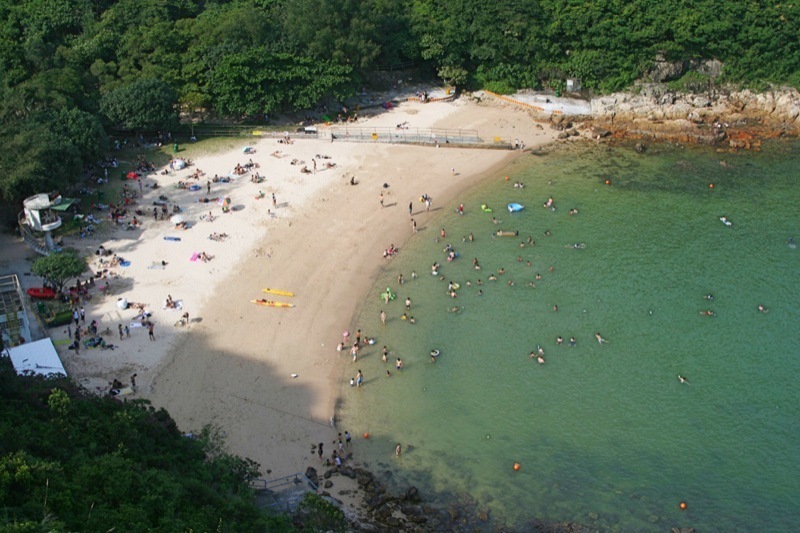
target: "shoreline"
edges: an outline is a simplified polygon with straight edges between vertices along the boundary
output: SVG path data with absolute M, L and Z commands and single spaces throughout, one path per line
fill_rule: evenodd
M 431 216 L 455 199 L 459 193 L 476 185 L 523 153 L 395 145 L 349 145 L 356 153 L 351 164 L 340 169 L 343 176 L 354 175 L 360 184 L 351 187 L 341 178 L 308 198 L 291 217 L 276 220 L 253 250 L 270 249 L 270 255 L 244 257 L 219 284 L 216 295 L 209 297 L 200 314 L 203 320 L 186 339 L 172 347 L 154 373 L 150 397 L 156 407 L 166 407 L 182 428 L 197 429 L 206 423 L 218 424 L 227 435 L 231 451 L 259 462 L 265 475 L 279 476 L 301 471 L 316 460 L 306 445 L 337 436 L 329 421 L 336 415 L 343 367 L 334 357 L 344 328 L 355 332 L 358 309 L 385 263 L 380 252 L 391 244 L 405 243 L 412 236 L 406 207 L 409 200 L 414 202 L 414 216 L 423 234 L 429 217 L 419 209 L 418 196 L 428 194 L 434 198 Z M 527 113 L 508 107 L 465 105 L 469 122 L 461 127 L 472 127 L 474 120 L 501 117 L 501 131 L 527 125 L 529 135 L 516 133 L 531 145 L 547 144 L 555 140 L 555 133 L 540 131 Z M 245 308 L 247 299 L 257 297 L 258 286 L 295 291 L 294 309 Z M 415 119 L 425 109 L 418 106 L 399 107 L 380 118 L 394 124 L 397 115 L 411 110 Z M 464 120 L 456 109 L 432 123 L 445 126 Z M 305 140 L 320 150 L 336 150 L 346 145 L 324 145 Z M 204 392 L 180 392 L 188 382 Z M 384 190 L 386 207 L 380 208 L 379 197 Z M 253 329 L 260 331 L 254 340 Z

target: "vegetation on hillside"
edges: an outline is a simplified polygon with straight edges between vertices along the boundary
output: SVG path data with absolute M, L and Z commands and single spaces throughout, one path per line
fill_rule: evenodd
M 86 166 L 95 163 L 108 146 L 107 132 L 118 127 L 141 131 L 173 128 L 179 112 L 204 109 L 231 116 L 257 118 L 288 109 L 307 108 L 327 97 L 342 98 L 369 84 L 376 70 L 404 64 L 458 85 L 509 91 L 519 88 L 562 88 L 565 77 L 578 77 L 589 90 L 606 91 L 624 88 L 648 72 L 655 60 L 682 61 L 717 59 L 724 64 L 721 80 L 760 86 L 766 83 L 800 84 L 800 3 L 753 0 L 524 0 L 445 0 L 88 0 L 10 0 L 0 4 L 0 137 L 6 157 L 0 158 L 0 196 L 7 201 L 75 180 Z
M 269 516 L 257 508 L 248 482 L 258 475 L 256 463 L 225 453 L 210 429 L 192 438 L 181 435 L 174 422 L 164 410 L 155 410 L 140 402 L 121 402 L 108 398 L 99 398 L 79 390 L 66 379 L 51 380 L 40 377 L 17 377 L 7 357 L 0 357 L 0 505 L 0 529 L 4 531 L 264 531 L 291 530 L 289 518 Z

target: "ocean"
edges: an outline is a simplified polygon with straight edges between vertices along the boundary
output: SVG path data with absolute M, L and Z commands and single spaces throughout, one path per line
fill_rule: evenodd
M 398 488 L 415 484 L 427 500 L 445 506 L 464 502 L 490 517 L 477 525 L 489 529 L 500 523 L 524 531 L 531 520 L 572 521 L 606 530 L 638 531 L 688 527 L 716 531 L 790 531 L 800 520 L 800 393 L 800 253 L 791 239 L 800 239 L 800 143 L 771 141 L 758 153 L 717 153 L 713 149 L 654 144 L 641 154 L 626 146 L 564 145 L 527 155 L 448 205 L 415 216 L 420 230 L 381 273 L 354 325 L 377 343 L 362 350 L 356 364 L 342 351 L 342 426 L 355 434 L 354 452 L 358 460 Z M 364 371 L 365 383 L 357 388 L 348 386 L 357 369 Z M 398 296 L 387 305 L 379 297 L 388 287 Z M 526 206 L 520 213 L 509 213 L 505 206 L 512 201 Z M 460 284 L 454 299 L 447 293 L 450 282 Z M 545 364 L 529 355 L 541 347 Z M 496 237 L 496 231 L 518 232 L 518 236 Z M 384 344 L 390 352 L 386 364 L 380 358 Z M 448 262 L 447 245 L 459 255 Z M 381 309 L 387 313 L 387 325 L 380 324 Z M 432 263 L 439 262 L 438 275 L 431 275 Z

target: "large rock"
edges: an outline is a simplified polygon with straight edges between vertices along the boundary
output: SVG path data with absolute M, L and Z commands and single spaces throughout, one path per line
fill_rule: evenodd
M 422 498 L 417 488 L 413 486 L 407 489 L 404 496 L 405 501 L 412 503 L 418 503 L 422 501 Z
M 320 485 L 319 484 L 319 480 L 317 472 L 315 468 L 310 466 L 309 466 L 305 472 L 305 476 L 316 486 Z
M 666 61 L 663 57 L 659 57 L 655 62 L 647 74 L 647 78 L 655 82 L 662 82 L 674 80 L 679 78 L 685 73 L 686 64 L 682 61 Z

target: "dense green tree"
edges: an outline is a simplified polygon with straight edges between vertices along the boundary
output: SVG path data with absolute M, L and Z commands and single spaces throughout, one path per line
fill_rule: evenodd
M 101 109 L 112 124 L 133 130 L 148 130 L 167 129 L 173 127 L 177 124 L 177 95 L 165 82 L 155 79 L 142 79 L 103 95 L 101 102 Z
M 269 516 L 258 509 L 248 483 L 257 473 L 257 465 L 226 453 L 223 446 L 214 440 L 217 433 L 206 429 L 193 438 L 183 437 L 166 411 L 153 409 L 141 402 L 122 402 L 90 395 L 66 380 L 16 376 L 8 358 L 0 357 L 0 499 L 3 503 L 0 530 L 7 531 L 189 531 L 289 531 L 292 527 L 286 518 Z
M 85 260 L 72 251 L 68 251 L 61 253 L 55 253 L 40 258 L 33 262 L 31 269 L 32 273 L 45 279 L 56 288 L 58 292 L 62 292 L 67 282 L 80 276 L 87 270 L 87 265 Z
M 0 139 L 3 143 L 4 157 L 0 158 L 0 196 L 6 200 L 21 199 L 39 192 L 57 189 L 62 189 L 78 180 L 82 171 L 81 155 L 79 149 L 66 137 L 52 130 L 48 122 L 36 117 L 11 126 L 0 134 Z
M 218 65 L 212 76 L 212 91 L 219 110 L 226 113 L 254 116 L 290 108 L 306 108 L 314 105 L 325 95 L 343 96 L 349 81 L 350 68 L 342 65 L 283 54 L 272 54 L 255 49 L 250 51 L 228 56 Z

